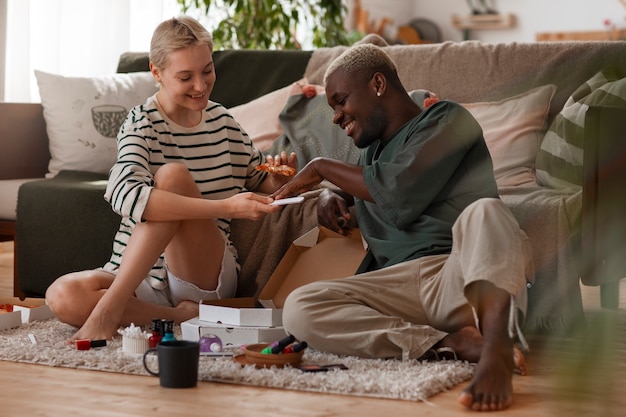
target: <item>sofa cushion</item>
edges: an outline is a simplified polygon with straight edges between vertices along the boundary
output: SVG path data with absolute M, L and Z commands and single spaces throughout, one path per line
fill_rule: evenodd
M 262 96 L 249 102 L 229 109 L 230 112 L 243 128 L 245 132 L 249 135 L 256 148 L 262 151 L 267 150 L 272 144 L 276 138 L 280 136 L 283 132 L 279 122 L 279 115 L 290 96 L 303 93 L 303 88 L 308 82 L 304 78 L 289 85 Z
M 28 179 L 22 179 L 0 180 L 0 194 L 2 197 L 0 200 L 0 219 L 5 220 L 16 220 L 16 212 L 18 192 L 20 186 L 27 182 L 36 180 L 39 178 L 30 178 Z
M 341 160 L 351 163 L 356 163 L 360 152 L 353 142 L 351 138 L 346 135 L 345 131 L 332 122 L 333 112 L 327 102 L 325 93 L 308 98 L 304 93 L 290 97 L 279 115 L 279 121 L 284 133 L 276 139 L 266 153 L 273 155 L 283 151 L 296 153 L 298 169 L 302 169 L 307 163 L 316 157 L 324 157 Z
M 555 117 L 543 139 L 536 160 L 537 178 L 540 185 L 556 188 L 562 188 L 581 189 L 583 180 L 583 143 L 585 127 L 585 118 L 588 108 L 594 106 L 598 107 L 607 106 L 626 107 L 626 77 L 613 69 L 606 69 L 597 73 L 582 85 L 569 97 L 560 113 Z
M 477 120 L 483 129 L 485 139 L 493 160 L 495 177 L 498 187 L 509 186 L 536 186 L 535 165 L 535 159 L 547 125 L 547 118 L 550 107 L 551 100 L 556 90 L 556 86 L 551 84 L 532 89 L 526 92 L 499 101 L 491 102 L 468 103 L 463 104 Z
M 49 140 L 50 160 L 47 177 L 53 177 L 61 170 L 78 170 L 102 173 L 107 173 L 116 160 L 116 139 L 117 133 L 128 112 L 133 106 L 144 103 L 146 99 L 157 91 L 157 86 L 150 72 L 127 74 L 116 74 L 98 77 L 67 77 L 39 71 L 35 71 L 41 97 Z
M 17 207 L 18 215 L 16 226 L 17 237 L 16 242 L 17 254 L 16 263 L 19 288 L 29 297 L 42 297 L 50 284 L 57 278 L 69 272 L 102 267 L 110 258 L 114 236 L 119 226 L 120 218 L 103 198 L 107 182 L 107 175 L 90 172 L 70 171 L 62 171 L 53 178 L 27 182 L 19 188 Z

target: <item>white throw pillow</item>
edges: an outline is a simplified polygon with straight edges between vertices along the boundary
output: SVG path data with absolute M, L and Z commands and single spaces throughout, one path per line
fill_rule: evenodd
M 54 177 L 60 170 L 78 170 L 102 173 L 107 173 L 116 160 L 116 137 L 119 129 L 131 108 L 145 102 L 147 98 L 156 93 L 158 88 L 150 72 L 115 74 L 97 77 L 67 77 L 35 70 L 46 122 L 51 158 L 46 178 Z
M 482 128 L 486 143 L 491 154 L 494 166 L 494 173 L 498 187 L 509 186 L 538 186 L 535 171 L 535 160 L 543 137 L 547 128 L 547 119 L 551 100 L 556 91 L 556 85 L 549 84 L 535 88 L 512 97 L 496 102 L 482 102 L 463 104 L 477 120 Z

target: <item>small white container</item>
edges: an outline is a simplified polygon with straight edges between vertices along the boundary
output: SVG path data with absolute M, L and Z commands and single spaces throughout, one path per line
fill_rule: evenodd
M 133 354 L 139 354 L 143 355 L 145 351 L 149 349 L 149 334 L 133 324 L 125 329 L 119 329 L 118 333 L 122 335 L 122 349 L 124 353 Z

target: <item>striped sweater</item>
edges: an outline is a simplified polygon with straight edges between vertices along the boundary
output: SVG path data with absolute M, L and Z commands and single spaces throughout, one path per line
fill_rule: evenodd
M 209 101 L 205 111 L 204 122 L 194 128 L 185 128 L 174 123 L 160 110 L 155 95 L 149 98 L 145 104 L 137 106 L 130 111 L 119 132 L 117 141 L 118 157 L 116 164 L 111 168 L 105 198 L 122 218 L 119 229 L 114 240 L 111 258 L 103 269 L 116 274 L 123 257 L 123 253 L 135 225 L 142 220 L 142 215 L 154 184 L 154 173 L 164 164 L 174 162 L 185 164 L 194 178 L 203 198 L 216 200 L 230 197 L 244 190 L 255 190 L 265 178 L 267 174 L 254 170 L 264 157 L 253 146 L 248 136 L 222 105 Z M 146 278 L 155 289 L 167 288 L 163 255 L 161 255 Z M 230 219 L 217 219 L 217 224 L 228 241 L 230 234 Z M 230 244 L 228 248 L 237 254 Z

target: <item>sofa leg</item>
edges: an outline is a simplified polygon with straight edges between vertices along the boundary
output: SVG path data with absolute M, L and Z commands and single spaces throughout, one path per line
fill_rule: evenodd
M 600 285 L 600 300 L 602 308 L 611 309 L 617 309 L 619 302 L 619 290 L 620 286 L 619 284 L 619 280 L 614 281 Z

